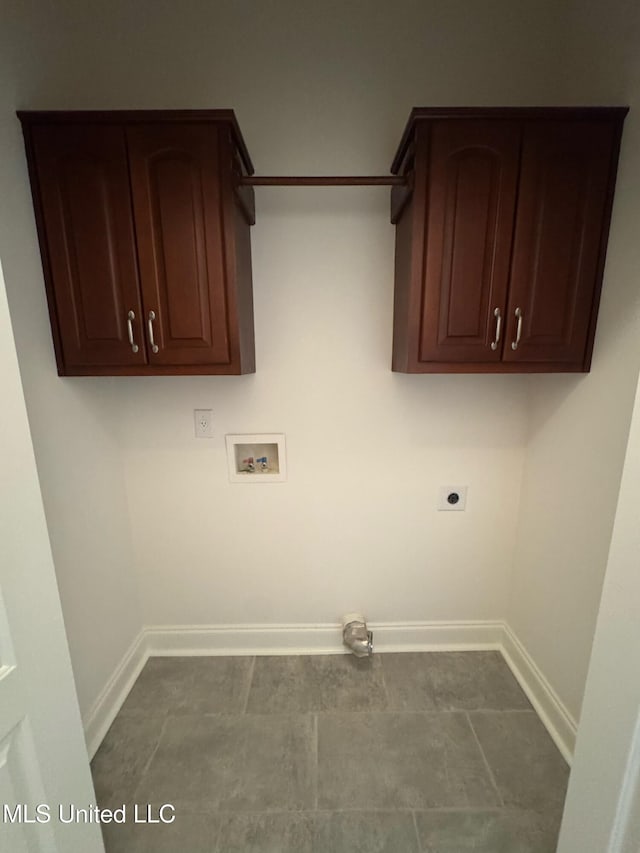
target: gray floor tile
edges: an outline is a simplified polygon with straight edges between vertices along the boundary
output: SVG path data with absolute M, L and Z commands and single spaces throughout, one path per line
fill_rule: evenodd
M 313 853 L 418 853 L 418 846 L 413 817 L 410 812 L 319 812 L 314 821 L 314 840 Z
M 329 809 L 371 808 L 375 809 L 424 808 L 443 806 L 495 806 L 500 802 L 465 714 L 444 713 L 375 713 L 318 715 L 318 807 Z
M 389 697 L 390 707 L 395 710 L 471 710 L 482 709 L 505 710 L 530 710 L 531 706 L 500 653 L 496 651 L 481 652 L 450 652 L 381 654 L 384 677 Z
M 569 773 L 569 769 L 535 712 L 469 712 L 469 718 L 493 773 L 505 805 L 538 810 L 560 810 L 564 801 Z
M 459 812 L 454 811 L 417 813 L 416 818 L 422 849 L 426 853 L 462 853 L 467 850 L 476 853 L 555 853 L 559 828 L 559 821 L 546 819 L 538 813 L 514 810 L 493 811 Z
M 383 672 L 389 703 L 389 709 L 397 711 L 436 711 L 437 707 L 434 686 L 431 675 L 432 659 L 434 655 L 427 653 L 385 653 L 380 656 L 383 666 Z
M 237 811 L 299 810 L 312 807 L 314 798 L 315 738 L 314 721 L 310 715 L 287 716 L 273 715 L 218 715 L 205 717 L 182 716 L 168 719 L 159 747 L 135 795 L 138 802 L 185 804 L 192 809 Z
M 247 713 L 304 713 L 310 710 L 310 699 L 307 693 L 304 674 L 304 662 L 306 658 L 302 656 L 258 656 L 255 662 L 247 705 Z
M 569 770 L 498 652 L 387 654 L 363 660 L 348 656 L 257 657 L 252 680 L 253 658 L 151 658 L 91 764 L 99 805 L 112 808 L 127 803 L 175 804 L 177 821 L 170 825 L 125 824 L 103 826 L 107 853 L 301 853 L 419 853 L 532 853 L 551 853 L 555 850 Z
M 304 813 L 289 812 L 285 813 L 241 814 L 227 815 L 222 821 L 216 853 L 313 853 L 313 824 L 308 814 Z
M 219 853 L 419 853 L 412 813 L 406 812 L 322 812 L 230 815 L 223 819 L 218 846 Z
M 118 715 L 113 723 L 91 763 L 94 785 L 98 804 L 103 808 L 119 807 L 131 798 L 146 766 L 160 740 L 160 736 L 165 722 L 164 717 L 150 717 L 145 719 L 129 718 Z
M 101 826 L 107 853 L 176 853 L 180 851 L 187 853 L 214 853 L 216 847 L 220 820 L 217 816 L 198 814 L 182 814 L 177 810 L 175 820 L 172 824 L 137 824 L 133 822 L 133 815 L 127 815 L 127 822 L 121 825 L 111 824 Z M 145 813 L 142 808 L 141 815 Z
M 224 713 L 243 713 L 253 659 L 249 657 L 232 657 L 198 656 L 194 657 L 150 657 L 120 711 L 122 715 Z
M 379 657 L 359 659 L 351 655 L 320 655 L 316 656 L 268 656 L 256 658 L 247 710 L 253 713 L 283 713 L 339 711 L 387 710 L 387 699 L 382 672 L 382 663 Z

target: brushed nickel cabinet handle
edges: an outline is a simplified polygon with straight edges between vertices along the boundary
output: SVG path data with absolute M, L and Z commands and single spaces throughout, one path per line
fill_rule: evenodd
M 155 311 L 151 310 L 148 315 L 148 329 L 149 341 L 151 346 L 152 352 L 155 354 L 159 352 L 159 348 L 154 339 L 153 324 L 156 318 Z
M 128 337 L 131 348 L 133 353 L 137 353 L 139 349 L 138 345 L 135 343 L 133 330 L 132 321 L 135 320 L 135 314 L 133 310 L 129 310 L 127 317 Z
M 494 317 L 496 317 L 496 333 L 495 340 L 491 344 L 491 350 L 495 351 L 497 348 L 500 341 L 501 333 L 502 317 L 501 313 L 500 308 L 495 308 L 494 313 Z
M 522 330 L 523 312 L 518 306 L 515 310 L 515 316 L 517 319 L 517 323 L 516 338 L 511 345 L 513 351 L 517 350 L 521 338 Z

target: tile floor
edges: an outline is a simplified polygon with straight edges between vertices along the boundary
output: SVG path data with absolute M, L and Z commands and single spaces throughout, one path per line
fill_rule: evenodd
M 103 826 L 107 853 L 465 853 L 554 853 L 569 770 L 498 652 L 378 654 L 366 661 L 346 656 L 150 658 L 91 764 L 98 802 L 102 808 L 143 806 L 175 805 L 177 819 L 171 825 L 124 824 Z

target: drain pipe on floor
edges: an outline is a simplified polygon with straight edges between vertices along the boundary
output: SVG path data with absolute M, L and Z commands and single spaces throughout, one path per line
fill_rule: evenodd
M 365 617 L 361 614 L 357 613 L 349 613 L 344 616 L 342 621 L 343 627 L 343 642 L 353 653 L 356 657 L 367 657 L 373 655 L 373 633 L 367 629 Z

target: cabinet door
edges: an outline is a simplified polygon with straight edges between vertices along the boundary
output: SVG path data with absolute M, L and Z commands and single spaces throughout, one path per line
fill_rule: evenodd
M 518 124 L 507 121 L 473 121 L 436 122 L 431 129 L 427 176 L 427 209 L 424 284 L 419 360 L 424 361 L 459 362 L 498 362 L 501 356 L 502 340 L 496 341 L 499 318 L 503 332 L 515 203 L 521 130 Z
M 504 360 L 514 362 L 561 362 L 579 369 L 584 360 L 597 280 L 615 129 L 611 123 L 587 121 L 567 122 L 550 120 L 525 125 L 520 187 L 516 221 Z
M 60 373 L 93 366 L 123 366 L 144 364 L 146 360 L 142 331 L 142 310 L 139 292 L 125 138 L 122 127 L 70 124 L 66 125 L 37 125 L 32 128 L 31 135 L 39 194 L 41 235 L 45 250 L 49 297 L 53 301 L 61 350 L 58 354 Z M 131 346 L 129 332 L 136 343 Z
M 218 129 L 214 124 L 165 124 L 134 125 L 127 129 L 141 284 L 149 338 L 149 359 L 152 364 L 225 364 L 230 361 L 227 316 L 227 285 L 224 252 Z

